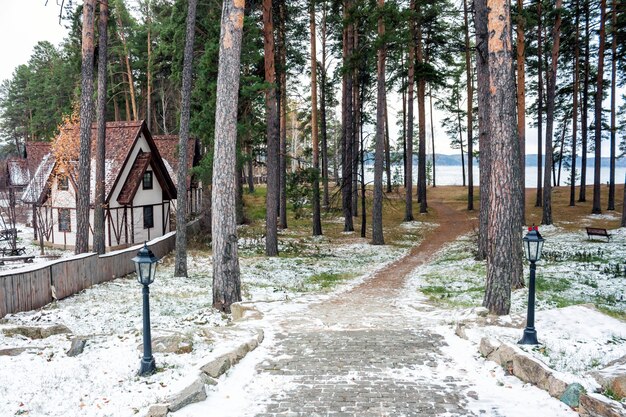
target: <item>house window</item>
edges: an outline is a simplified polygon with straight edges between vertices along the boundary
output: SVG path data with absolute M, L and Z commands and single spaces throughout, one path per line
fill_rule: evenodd
M 152 189 L 153 187 L 153 172 L 151 171 L 146 171 L 143 176 L 143 189 L 145 190 Z
M 71 222 L 70 209 L 60 209 L 58 210 L 59 218 L 59 231 L 62 232 L 71 232 Z
M 59 176 L 58 179 L 58 189 L 61 190 L 68 190 L 68 177 L 66 176 Z
M 154 228 L 154 225 L 153 210 L 153 206 L 144 206 L 143 209 L 143 215 L 144 229 Z

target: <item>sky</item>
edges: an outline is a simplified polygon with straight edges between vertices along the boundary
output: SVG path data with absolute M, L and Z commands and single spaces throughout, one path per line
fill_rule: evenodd
M 0 80 L 10 78 L 16 66 L 27 63 L 27 62 L 37 41 L 46 40 L 58 46 L 68 31 L 59 22 L 58 16 L 60 0 L 49 0 L 46 6 L 46 0 L 0 0 L 0 57 Z M 437 121 L 444 117 L 435 110 L 435 136 L 437 153 L 452 154 L 460 152 L 452 149 L 448 146 L 449 140 Z M 395 124 L 395 118 L 397 111 L 401 111 L 402 107 L 400 100 L 388 100 L 390 109 L 390 135 L 393 141 L 398 135 L 398 129 Z M 537 153 L 537 139 L 536 128 L 526 127 L 526 149 L 527 155 Z M 603 155 L 608 155 L 608 143 L 603 143 Z M 430 125 L 427 125 L 427 138 L 430 143 Z M 527 118 L 528 123 L 533 122 Z M 604 106 L 609 106 L 607 101 Z

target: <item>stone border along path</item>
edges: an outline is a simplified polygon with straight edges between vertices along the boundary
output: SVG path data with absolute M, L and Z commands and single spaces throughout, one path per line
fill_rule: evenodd
M 354 288 L 323 301 L 288 313 L 267 313 L 266 344 L 246 357 L 239 367 L 226 375 L 206 402 L 192 405 L 172 415 L 178 417 L 214 415 L 270 417 L 287 416 L 381 417 L 386 416 L 424 417 L 429 416 L 477 416 L 467 409 L 470 397 L 489 396 L 488 388 L 478 387 L 466 375 L 467 371 L 441 350 L 447 346 L 444 337 L 433 329 L 437 324 L 426 316 L 432 306 L 421 304 L 415 308 L 407 308 L 406 302 L 410 296 L 415 301 L 415 289 L 406 288 L 406 280 L 414 269 L 428 261 L 445 244 L 470 231 L 473 223 L 465 211 L 457 211 L 439 202 L 433 201 L 430 208 L 437 213 L 438 228 L 432 230 L 422 244 L 413 248 L 408 255 L 384 268 Z M 509 417 L 494 406 L 489 411 L 481 410 L 481 415 Z M 493 377 L 489 382 L 495 387 L 496 383 Z

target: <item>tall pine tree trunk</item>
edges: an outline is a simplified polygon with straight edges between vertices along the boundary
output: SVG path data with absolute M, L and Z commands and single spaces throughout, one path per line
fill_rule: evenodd
M 616 10 L 617 4 L 616 0 L 612 0 L 612 19 L 611 30 L 612 34 L 611 55 L 612 55 L 611 62 L 611 90 L 610 141 L 610 175 L 609 186 L 608 205 L 607 210 L 615 210 L 615 176 L 616 142 L 616 76 L 617 70 L 616 66 L 617 60 L 617 12 Z
M 214 156 L 213 162 L 212 209 L 220 215 L 212 216 L 213 280 L 213 307 L 221 311 L 230 312 L 231 303 L 241 301 L 240 275 L 238 255 L 235 200 L 236 200 L 238 176 L 236 151 L 237 135 L 237 115 L 240 71 L 240 60 L 245 0 L 224 0 L 222 12 L 216 104 Z
M 582 98 L 581 131 L 582 135 L 581 140 L 581 181 L 579 195 L 579 202 L 586 202 L 586 184 L 587 162 L 588 136 L 588 107 L 590 75 L 590 12 L 589 8 L 590 4 L 589 0 L 587 0 L 584 5 L 585 15 L 585 61 Z
M 280 154 L 279 158 L 280 170 L 280 185 L 279 224 L 281 229 L 285 229 L 288 227 L 287 220 L 287 177 L 286 173 L 287 143 L 287 90 L 286 86 L 287 80 L 286 55 L 287 57 L 286 34 L 285 25 L 287 17 L 287 8 L 284 0 L 280 0 L 279 5 L 279 12 L 280 16 L 279 23 L 279 29 L 280 49 L 279 53 L 280 61 L 280 104 Z
M 574 63 L 573 86 L 572 122 L 572 133 L 571 156 L 570 189 L 570 206 L 575 206 L 576 178 L 577 154 L 578 113 L 578 102 L 579 80 L 579 13 L 580 15 L 579 1 L 576 0 L 575 5 L 575 22 Z
M 384 149 L 384 141 L 385 87 L 385 48 L 383 40 L 385 33 L 385 28 L 383 14 L 384 0 L 378 0 L 379 15 L 378 18 L 378 38 L 379 44 L 377 54 L 377 100 L 375 150 L 374 179 L 374 195 L 372 211 L 372 244 L 377 245 L 383 245 L 384 241 L 382 220 L 383 220 L 382 206 L 383 200 L 383 186 L 382 182 Z
M 85 0 L 83 6 L 82 49 L 81 92 L 80 121 L 80 147 L 79 158 L 76 214 L 77 218 L 76 244 L 75 249 L 76 254 L 89 252 L 90 185 L 91 153 L 92 124 L 94 109 L 93 97 L 94 89 L 93 79 L 94 75 L 94 60 L 95 0 Z
M 361 119 L 362 104 L 360 101 L 361 81 L 361 77 L 359 77 L 359 68 L 354 68 L 353 98 L 354 120 L 353 126 L 352 149 L 352 156 L 353 160 L 352 171 L 352 215 L 356 217 L 359 215 L 358 204 L 358 197 L 359 159 L 359 149 L 360 145 L 359 138 Z M 357 50 L 358 46 L 358 34 L 355 24 L 354 37 L 354 50 Z
M 606 0 L 601 0 L 600 5 L 600 20 L 599 43 L 596 86 L 595 105 L 595 131 L 594 146 L 595 150 L 594 171 L 593 203 L 592 214 L 601 214 L 601 153 L 602 131 L 602 100 L 603 86 L 604 64 L 604 56 L 606 37 L 605 25 L 606 15 Z
M 105 253 L 105 218 L 104 214 L 105 194 L 105 157 L 106 123 L 107 82 L 108 46 L 108 19 L 109 13 L 108 4 L 108 0 L 100 0 L 99 5 L 99 18 L 98 29 L 99 33 L 98 52 L 98 91 L 97 114 L 97 129 L 96 156 L 95 187 L 93 248 L 96 253 L 101 254 Z
M 152 126 L 152 44 L 152 26 L 151 9 L 150 0 L 145 3 L 146 9 L 147 43 L 147 57 L 148 59 L 146 73 L 147 80 L 146 81 L 146 121 L 148 129 L 153 133 Z
M 542 130 L 543 126 L 543 54 L 542 49 L 543 45 L 542 32 L 542 0 L 537 0 L 538 21 L 537 36 L 537 40 L 538 84 L 538 90 L 537 94 L 538 98 L 537 113 L 538 113 L 537 130 L 538 139 L 537 170 L 537 181 L 536 200 L 535 207 L 541 207 L 542 203 L 542 180 L 543 158 L 542 152 L 543 148 L 543 134 Z
M 469 35 L 469 30 L 468 13 L 467 0 L 464 0 L 464 15 L 465 37 L 465 55 L 466 67 L 467 89 L 467 144 L 468 166 L 468 210 L 474 210 L 474 196 L 473 173 L 473 80 L 471 70 L 471 53 Z
M 267 135 L 267 185 L 266 208 L 266 243 L 265 252 L 267 256 L 278 256 L 277 224 L 277 209 L 279 186 L 279 121 L 277 105 L 276 83 L 274 36 L 272 9 L 272 0 L 263 0 L 263 26 L 265 61 L 265 80 L 268 85 L 265 92 Z
M 385 91 L 384 100 L 384 141 L 385 161 L 386 185 L 386 193 L 392 193 L 391 158 L 390 140 L 389 127 L 388 110 L 387 101 L 387 95 Z
M 117 11 L 116 15 L 118 28 L 118 36 L 121 42 L 123 47 L 125 67 L 128 84 L 131 104 L 132 108 L 132 120 L 138 120 L 138 115 L 137 108 L 135 91 L 134 86 L 134 79 L 132 74 L 132 70 L 130 60 L 130 54 L 123 28 L 120 11 Z M 121 3 L 123 4 L 123 0 Z
M 326 1 L 322 1 L 322 15 L 321 38 L 322 55 L 321 70 L 320 103 L 321 131 L 322 174 L 323 190 L 322 206 L 328 211 L 330 204 L 328 181 L 329 183 L 328 172 L 329 167 L 328 162 L 327 122 L 326 113 L 326 90 L 327 86 L 326 51 L 327 29 L 327 16 Z
M 522 274 L 520 196 L 521 190 L 519 178 L 520 172 L 520 165 L 509 161 L 519 161 L 519 143 L 517 135 L 516 115 L 515 86 L 512 61 L 512 51 L 510 27 L 510 4 L 508 0 L 488 0 L 487 4 L 489 9 L 488 30 L 490 34 L 488 46 L 489 56 L 489 80 L 491 91 L 490 137 L 491 145 L 491 170 L 488 235 L 487 274 L 486 289 L 483 304 L 490 312 L 500 315 L 509 314 L 511 290 L 512 284 L 520 279 Z
M 425 80 L 423 76 L 419 77 L 417 90 L 418 112 L 418 121 L 419 125 L 418 132 L 419 137 L 418 154 L 418 200 L 420 204 L 420 213 L 427 213 L 426 180 L 426 134 L 425 125 L 426 121 L 425 114 Z M 420 20 L 420 24 L 417 28 L 417 47 L 416 54 L 417 62 L 420 66 L 424 64 L 423 39 L 422 40 L 421 20 L 422 20 L 419 3 L 417 6 L 417 14 Z
M 352 53 L 352 45 L 353 41 L 352 26 L 349 22 L 352 4 L 351 0 L 344 0 L 343 58 L 344 73 L 343 80 L 342 121 L 342 179 L 341 183 L 342 197 L 342 206 L 344 217 L 344 231 L 354 231 L 352 213 L 352 175 L 353 160 L 352 156 L 353 134 L 353 85 L 352 72 L 348 68 L 350 64 Z
M 430 113 L 429 111 L 430 117 L 431 138 L 432 152 L 431 156 L 432 160 L 432 187 L 435 188 L 436 186 L 436 153 L 435 149 L 434 126 L 434 121 L 433 104 L 432 100 L 433 96 L 432 89 L 431 85 L 429 95 Z
M 553 159 L 553 137 L 554 123 L 555 101 L 557 74 L 560 39 L 561 17 L 560 10 L 562 6 L 562 0 L 556 0 L 555 9 L 556 13 L 555 22 L 552 31 L 552 42 L 551 65 L 548 69 L 547 78 L 547 105 L 545 163 L 545 170 L 543 196 L 543 205 L 542 224 L 549 225 L 553 224 L 552 213 L 552 188 L 550 172 L 553 171 L 554 166 Z
M 187 152 L 189 135 L 189 126 L 192 83 L 193 61 L 193 50 L 194 46 L 197 0 L 188 0 L 188 6 L 186 28 L 186 36 L 183 67 L 182 81 L 180 127 L 178 151 L 177 196 L 176 221 L 175 270 L 174 277 L 187 277 L 187 215 L 187 162 L 188 156 Z
M 517 25 L 516 32 L 517 38 L 516 44 L 517 85 L 517 127 L 520 144 L 520 162 L 521 172 L 522 202 L 522 223 L 525 223 L 525 214 L 524 210 L 525 206 L 525 165 L 525 113 L 526 111 L 525 96 L 525 20 L 523 14 L 523 0 L 517 0 Z
M 415 41 L 416 37 L 415 20 L 415 0 L 411 0 L 410 4 L 409 25 L 409 31 L 410 37 L 408 51 L 408 77 L 407 110 L 407 129 L 406 152 L 406 160 L 405 164 L 406 168 L 405 179 L 406 183 L 405 190 L 405 221 L 414 221 L 412 195 L 413 187 L 413 164 L 414 112 L 414 97 L 415 75 Z
M 480 188 L 480 202 L 478 248 L 477 257 L 482 260 L 487 258 L 488 247 L 487 230 L 489 215 L 490 172 L 491 168 L 490 145 L 490 104 L 489 81 L 488 53 L 487 0 L 474 0 L 475 10 L 476 58 L 478 113 L 479 145 L 481 155 L 479 162 Z
M 315 19 L 315 0 L 311 0 L 310 7 L 310 24 L 311 46 L 311 103 L 312 107 L 311 118 L 313 161 L 313 170 L 314 168 L 313 181 L 313 236 L 322 235 L 321 217 L 320 208 L 319 169 L 319 150 L 318 135 L 317 80 L 316 28 Z

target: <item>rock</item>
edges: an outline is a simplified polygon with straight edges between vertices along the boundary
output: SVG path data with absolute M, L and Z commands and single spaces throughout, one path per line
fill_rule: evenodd
M 54 335 L 63 334 L 71 334 L 72 332 L 69 328 L 64 325 L 52 325 L 54 326 L 43 328 L 41 330 L 41 334 L 42 338 L 46 338 Z
M 17 356 L 29 349 L 28 347 L 21 347 L 19 348 L 14 348 L 0 349 L 0 356 Z
M 626 375 L 620 375 L 613 379 L 611 385 L 611 389 L 615 395 L 616 399 L 620 400 L 626 397 Z
M 67 333 L 68 334 L 73 332 L 70 329 L 63 325 L 55 325 L 43 328 L 41 327 L 27 326 L 19 326 L 6 329 L 3 330 L 4 335 L 8 337 L 13 337 L 19 335 L 32 339 L 43 339 L 54 335 Z
M 578 410 L 581 417 L 625 417 L 626 413 L 622 405 L 618 402 L 610 400 L 596 394 L 582 394 L 580 397 L 580 406 Z
M 205 386 L 205 377 L 199 377 L 199 378 L 177 395 L 173 396 L 170 402 L 169 411 L 173 412 L 177 411 L 186 406 L 193 403 L 202 401 L 207 398 Z
M 155 404 L 157 405 L 153 405 L 149 408 L 148 412 L 145 417 L 167 417 L 167 415 L 169 411 L 168 405 L 164 404 Z
M 525 382 L 531 383 L 547 391 L 548 383 L 548 378 L 551 374 L 551 370 L 542 363 L 528 356 L 521 354 L 513 356 L 513 374 L 520 379 Z
M 501 344 L 497 349 L 487 356 L 488 359 L 494 361 L 500 365 L 508 367 L 512 366 L 513 358 L 518 354 L 514 348 L 506 344 Z
M 225 354 L 213 360 L 201 367 L 202 372 L 213 378 L 217 378 L 227 371 L 231 367 L 232 363 L 231 364 L 230 354 Z
M 79 354 L 83 353 L 87 340 L 85 338 L 81 338 L 77 337 L 78 338 L 72 338 L 71 341 L 71 346 L 69 350 L 67 352 L 67 356 L 72 357 L 78 356 Z
M 490 356 L 496 349 L 492 342 L 489 338 L 483 337 L 480 342 L 479 348 L 479 352 L 480 352 L 482 356 L 486 358 Z
M 256 307 L 249 305 L 245 305 L 239 302 L 231 304 L 231 310 L 233 321 L 246 320 L 254 320 L 263 319 L 263 314 Z
M 262 329 L 258 329 L 260 330 L 257 330 L 257 338 L 258 344 L 261 344 L 263 342 L 264 338 L 264 331 Z
M 583 395 L 585 391 L 584 387 L 578 383 L 573 383 L 568 385 L 564 393 L 561 395 L 560 400 L 572 408 L 580 406 L 580 401 L 581 395 Z
M 249 347 L 247 343 L 245 343 L 236 348 L 234 351 L 232 351 L 230 355 L 231 365 L 234 365 L 244 358 L 246 354 L 250 351 Z
M 485 317 L 488 315 L 489 311 L 487 308 L 483 307 L 476 307 L 474 310 L 475 313 L 480 317 Z
M 465 332 L 465 325 L 466 324 L 458 322 L 455 329 L 455 334 L 459 337 L 463 339 L 468 340 L 468 338 Z
M 152 351 L 158 353 L 168 353 L 183 354 L 190 353 L 193 349 L 193 341 L 180 334 L 169 336 L 161 336 L 152 339 Z M 143 352 L 143 344 L 139 344 L 137 347 L 138 351 Z
M 567 383 L 559 379 L 552 374 L 548 377 L 545 388 L 551 396 L 555 398 L 560 398 L 566 390 L 568 385 Z

